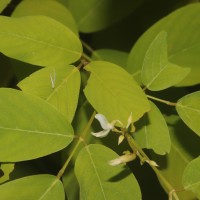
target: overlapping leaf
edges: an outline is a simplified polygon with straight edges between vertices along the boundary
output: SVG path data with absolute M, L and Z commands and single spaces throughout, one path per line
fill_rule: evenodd
M 70 65 L 65 66 L 57 67 L 50 67 L 42 69 L 34 73 L 30 76 L 21 81 L 18 85 L 23 91 L 27 92 L 40 97 L 46 100 L 58 109 L 66 118 L 70 123 L 72 120 L 78 103 L 78 99 L 80 86 L 80 74 L 78 69 Z
M 17 18 L 13 18 L 2 16 L 0 16 L 0 52 L 1 52 L 9 57 L 25 62 L 36 65 L 43 66 L 52 66 L 65 65 L 73 62 L 79 59 L 81 55 L 82 51 L 82 46 L 80 41 L 76 35 L 69 29 L 65 26 L 59 22 L 51 18 L 44 16 L 29 16 Z
M 3 174 L 4 175 L 0 176 L 0 184 L 9 180 L 10 178 L 10 173 L 14 170 L 15 164 L 13 163 L 2 163 L 0 166 L 0 170 L 1 170 Z
M 110 149 L 102 145 L 95 145 L 90 145 L 81 150 L 76 161 L 75 166 L 75 173 L 78 179 L 80 187 L 80 199 L 84 199 L 93 200 L 95 194 L 95 199 L 101 200 L 102 199 L 116 200 L 127 199 L 142 200 L 140 189 L 138 184 L 134 176 L 128 168 L 124 168 L 123 166 L 119 166 L 115 167 L 109 165 L 107 162 L 119 156 Z
M 145 55 L 141 74 L 142 81 L 145 86 L 150 90 L 154 90 L 154 91 L 166 89 L 167 88 L 177 84 L 178 83 L 186 77 L 190 71 L 190 68 L 183 68 L 170 62 L 168 62 L 167 47 L 167 39 L 166 41 L 167 33 L 163 31 L 161 31 L 152 42 L 149 47 Z
M 16 90 L 10 89 L 0 89 L 0 111 L 1 115 L 0 122 L 0 162 L 13 162 L 32 159 L 47 155 L 60 150 L 67 146 L 71 142 L 73 138 L 73 130 L 71 126 L 67 121 L 63 115 L 61 114 L 48 103 L 39 98 Z
M 128 116 L 129 118 L 131 111 L 133 116 L 133 122 L 137 121 L 144 113 L 150 110 L 150 106 L 148 101 L 143 91 L 127 72 L 118 66 L 114 64 L 108 62 L 102 61 L 93 61 L 86 66 L 85 69 L 91 72 L 90 79 L 89 77 L 88 83 L 84 91 L 87 98 L 91 105 L 100 113 L 106 116 L 109 121 L 115 120 L 119 120 L 125 125 L 127 124 Z
M 200 91 L 199 91 L 192 93 L 183 97 L 180 99 L 179 100 L 176 105 L 176 109 L 178 113 L 181 118 L 186 124 L 189 127 L 198 135 L 200 136 Z
M 196 194 L 198 199 L 200 198 L 200 155 L 199 157 L 193 160 L 189 163 L 184 171 L 183 178 L 183 184 L 185 189 L 191 191 Z
M 71 14 L 66 7 L 61 4 L 57 1 L 53 0 L 36 0 L 32 1 L 28 0 L 26 0 L 19 3 L 12 14 L 12 17 L 18 17 L 34 15 L 43 15 L 51 17 L 67 26 L 69 28 L 76 34 L 78 34 L 78 32 L 76 24 Z
M 60 180 L 55 177 L 56 176 L 50 175 L 33 175 L 35 176 L 30 176 L 18 179 L 7 183 L 0 186 L 1 199 L 4 200 L 12 200 L 10 199 L 19 200 L 25 199 L 34 200 L 64 200 L 65 198 L 63 186 Z
M 103 60 L 110 62 L 111 62 L 118 65 L 122 67 L 125 67 L 127 63 L 128 55 L 128 53 L 126 52 L 116 50 L 112 49 L 99 49 L 95 51 L 94 51 L 92 56 L 94 59 Z
M 151 102 L 151 110 L 146 114 L 143 117 L 136 126 L 137 128 L 138 126 L 138 132 L 136 128 L 136 133 L 134 133 L 135 138 L 140 147 L 149 149 L 153 149 L 155 153 L 163 155 L 170 152 L 171 142 L 167 125 L 163 116 L 160 111 L 156 106 L 156 105 Z
M 139 0 L 132 1 L 124 0 L 117 0 L 119 1 L 111 0 L 87 0 L 86 4 L 84 0 L 70 0 L 68 4 L 69 8 L 76 20 L 80 31 L 83 32 L 92 32 L 101 30 L 106 28 L 116 22 L 124 18 L 129 14 L 135 10 L 141 3 L 143 1 Z
M 199 54 L 200 48 L 200 36 L 199 38 L 200 30 L 199 28 L 200 18 L 199 14 L 200 10 L 200 3 L 192 4 L 178 9 L 170 14 L 159 21 L 143 34 L 137 42 L 132 49 L 128 60 L 128 64 L 127 69 L 131 74 L 135 74 L 135 79 L 141 79 L 139 78 L 142 66 L 144 60 L 145 54 L 150 44 L 156 36 L 161 30 L 165 30 L 168 34 L 167 42 L 168 50 L 169 61 L 180 66 L 185 67 L 190 67 L 191 71 L 189 75 L 182 81 L 177 85 L 181 86 L 185 86 L 192 85 L 200 83 L 199 75 L 200 71 L 199 64 L 200 66 L 200 58 Z
M 191 130 L 182 122 L 178 116 L 172 115 L 165 118 L 169 127 L 171 142 L 171 148 L 170 153 L 164 156 L 160 156 L 151 152 L 151 158 L 156 161 L 156 163 L 160 166 L 158 169 L 158 177 L 161 184 L 168 193 L 168 189 L 169 190 L 163 182 L 168 182 L 175 191 L 180 188 L 183 188 L 182 179 L 183 174 L 186 167 L 190 162 L 194 158 L 199 155 L 199 150 L 200 140 L 197 135 L 193 134 Z M 180 200 L 187 200 L 191 199 L 192 200 L 197 198 L 193 193 L 189 191 L 184 190 L 176 193 Z
M 1 0 L 0 3 L 0 14 L 2 12 L 11 1 L 12 0 Z

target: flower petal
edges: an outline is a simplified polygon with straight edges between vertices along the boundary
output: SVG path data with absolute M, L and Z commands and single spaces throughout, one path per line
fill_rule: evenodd
M 132 111 L 128 119 L 128 122 L 126 128 L 127 129 L 130 125 L 132 122 Z
M 105 130 L 109 129 L 110 130 L 114 128 L 114 125 L 109 123 L 105 116 L 101 114 L 96 114 L 95 117 L 100 123 L 101 127 Z
M 106 137 L 110 131 L 110 129 L 106 129 L 108 130 L 104 130 L 99 132 L 94 133 L 94 132 L 91 133 L 93 136 L 101 138 Z

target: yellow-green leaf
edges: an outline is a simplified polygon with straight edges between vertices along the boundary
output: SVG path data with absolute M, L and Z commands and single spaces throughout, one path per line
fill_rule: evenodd
M 66 147 L 72 141 L 73 137 L 73 131 L 72 127 L 62 114 L 55 109 L 47 102 L 35 96 L 19 91 L 11 89 L 5 89 L 1 88 L 0 91 L 0 112 L 2 117 L 0 119 L 0 134 L 1 138 L 0 143 L 0 162 L 15 162 L 24 160 L 28 160 L 36 158 L 50 154 L 60 150 Z
M 197 198 L 200 198 L 200 156 L 190 162 L 187 166 L 184 171 L 183 178 L 183 184 L 185 189 L 191 191 L 197 195 Z
M 12 12 L 12 17 L 18 17 L 36 15 L 43 15 L 48 16 L 62 23 L 69 28 L 76 34 L 78 35 L 78 30 L 75 21 L 72 16 L 72 15 L 67 8 L 57 1 L 53 0 L 23 0 L 17 5 L 13 13 Z
M 190 68 L 183 68 L 168 61 L 167 48 L 167 34 L 164 30 L 157 35 L 148 48 L 144 58 L 141 76 L 143 84 L 150 90 L 156 91 L 165 89 L 172 86 L 176 85 L 178 83 L 186 77 L 190 71 Z
M 46 100 L 65 116 L 68 121 L 71 122 L 74 116 L 78 102 L 79 93 L 80 85 L 80 75 L 79 71 L 76 67 L 69 65 L 64 66 L 56 67 L 50 67 L 39 70 L 28 77 L 21 81 L 18 85 L 22 90 L 26 92 L 40 97 Z
M 82 46 L 80 41 L 76 35 L 68 28 L 59 22 L 49 17 L 43 16 L 30 16 L 15 18 L 0 16 L 0 52 L 1 52 L 9 57 L 25 62 L 36 65 L 43 66 L 52 66 L 65 65 L 76 61 L 80 58 L 82 51 Z
M 22 178 L 12 181 L 9 182 L 0 186 L 0 190 L 1 198 L 3 200 L 12 200 L 10 199 L 17 200 L 65 200 L 65 198 L 63 186 L 61 181 L 56 177 L 52 175 L 33 175 L 35 176 L 30 176 Z
M 102 145 L 93 144 L 86 147 L 82 149 L 77 158 L 75 165 L 75 173 L 77 177 L 80 187 L 80 199 L 93 200 L 95 195 L 95 199 L 102 200 L 116 200 L 129 199 L 140 200 L 142 199 L 140 189 L 136 179 L 129 169 L 124 167 L 123 165 L 119 166 L 110 166 L 108 163 L 109 161 L 118 157 L 118 155 L 110 149 Z M 123 176 L 123 172 L 128 175 L 125 177 Z
M 105 115 L 109 121 L 116 120 L 120 120 L 126 126 L 128 118 L 132 111 L 132 120 L 133 122 L 137 121 L 140 117 L 142 117 L 144 113 L 150 110 L 150 106 L 145 94 L 140 87 L 126 71 L 120 67 L 112 63 L 107 62 L 103 61 L 93 61 L 84 68 L 92 73 L 91 74 L 86 87 L 84 91 L 87 98 L 91 105 L 96 109 L 98 113 Z
M 185 123 L 188 127 L 192 129 L 196 134 L 200 136 L 200 91 L 196 91 L 198 92 L 195 92 L 185 96 L 178 100 L 177 104 L 176 105 L 176 109 L 180 117 Z

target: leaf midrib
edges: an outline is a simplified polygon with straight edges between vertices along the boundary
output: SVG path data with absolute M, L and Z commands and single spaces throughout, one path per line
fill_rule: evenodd
M 70 53 L 78 55 L 80 54 L 79 52 L 67 49 L 60 46 L 56 46 L 55 44 L 49 43 L 39 40 L 37 40 L 33 38 L 27 36 L 16 34 L 11 33 L 7 32 L 2 32 L 1 30 L 0 35 L 6 34 L 6 35 L 18 38 L 25 40 L 27 40 L 40 44 L 48 46 L 52 48 L 52 47 L 68 53 Z
M 4 130 L 13 131 L 26 132 L 36 134 L 51 135 L 55 136 L 59 136 L 64 137 L 71 138 L 74 136 L 57 133 L 47 132 L 42 131 L 30 130 L 29 130 L 17 128 L 12 128 L 4 127 L 0 126 L 0 131 L 1 129 Z

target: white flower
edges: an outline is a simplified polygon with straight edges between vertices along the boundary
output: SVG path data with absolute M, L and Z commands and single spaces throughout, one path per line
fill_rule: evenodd
M 106 137 L 111 130 L 114 129 L 114 126 L 116 122 L 116 120 L 113 120 L 110 124 L 104 115 L 100 114 L 96 114 L 95 117 L 100 123 L 100 124 L 103 129 L 103 131 L 97 132 L 96 133 L 92 132 L 92 136 L 93 134 L 94 136 L 102 138 L 102 137 Z
M 113 166 L 117 166 L 117 165 L 129 162 L 135 159 L 136 158 L 136 154 L 131 153 L 127 153 L 127 154 L 121 156 L 115 159 L 109 161 L 109 165 Z

